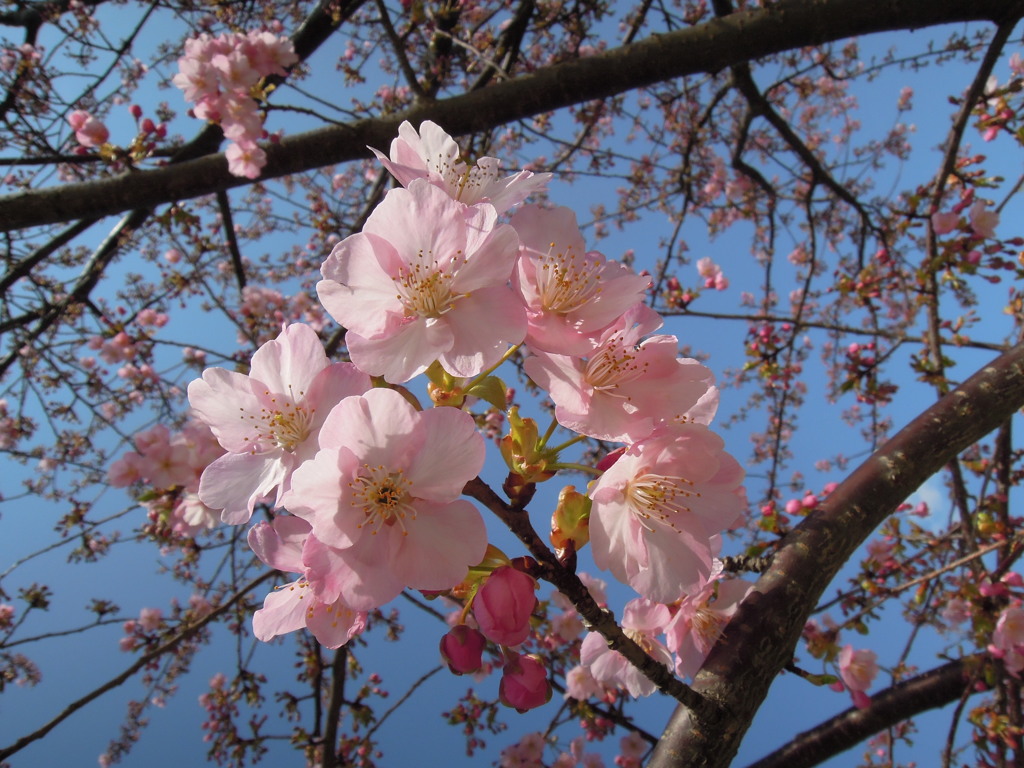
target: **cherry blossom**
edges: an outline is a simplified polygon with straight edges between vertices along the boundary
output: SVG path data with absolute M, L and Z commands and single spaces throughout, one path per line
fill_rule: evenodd
M 309 521 L 318 540 L 341 551 L 348 570 L 342 576 L 341 592 L 350 605 L 366 610 L 386 603 L 407 587 L 435 591 L 451 589 L 465 577 L 469 566 L 481 562 L 488 544 L 482 518 L 472 503 L 459 497 L 466 482 L 476 476 L 483 464 L 485 447 L 470 415 L 447 406 L 419 413 L 394 390 L 373 389 L 360 396 L 348 397 L 331 411 L 320 432 L 320 453 L 293 473 L 291 490 L 284 502 L 291 512 Z
M 675 672 L 684 677 L 694 677 L 715 643 L 721 635 L 741 602 L 753 588 L 753 584 L 741 579 L 721 579 L 721 563 L 716 561 L 710 581 L 698 591 L 683 598 L 665 632 L 667 645 L 676 655 Z
M 470 206 L 483 202 L 492 204 L 500 214 L 533 194 L 542 191 L 551 177 L 550 173 L 535 174 L 525 170 L 502 178 L 500 171 L 500 160 L 484 156 L 471 166 L 462 160 L 458 144 L 439 126 L 431 121 L 423 121 L 418 131 L 406 120 L 400 125 L 398 137 L 392 141 L 389 158 L 376 149 L 370 149 L 403 186 L 409 188 L 414 180 L 423 179 L 443 190 L 452 198 Z
M 253 617 L 253 632 L 258 639 L 268 641 L 276 636 L 307 627 L 321 644 L 328 648 L 338 648 L 365 628 L 367 613 L 354 610 L 335 594 L 324 599 L 323 585 L 319 583 L 318 574 L 305 563 L 304 551 L 312 539 L 310 525 L 303 520 L 290 516 L 278 516 L 272 523 L 262 522 L 249 531 L 248 540 L 251 548 L 267 565 L 281 571 L 302 574 L 299 579 L 276 589 L 266 597 L 263 608 L 256 611 Z
M 277 338 L 264 344 L 253 356 L 248 376 L 221 368 L 210 368 L 188 386 L 189 401 L 200 418 L 208 424 L 227 453 L 209 465 L 202 475 L 198 495 L 208 506 L 222 510 L 222 520 L 230 524 L 244 523 L 250 518 L 256 502 L 276 490 L 275 505 L 279 505 L 294 470 L 317 452 L 317 436 L 332 407 L 344 397 L 364 393 L 371 385 L 369 378 L 350 363 L 329 363 L 317 334 L 308 326 L 295 324 L 286 327 Z
M 525 206 L 514 215 L 511 221 L 520 238 L 520 254 L 513 277 L 513 283 L 527 307 L 528 328 L 526 342 L 532 349 L 567 355 L 586 354 L 593 346 L 590 339 L 615 321 L 628 309 L 644 300 L 651 278 L 638 275 L 615 261 L 608 261 L 597 251 L 587 252 L 573 211 L 565 207 L 547 209 L 536 206 Z
M 709 424 L 717 408 L 718 394 L 711 371 L 694 359 L 678 357 L 678 341 L 675 336 L 661 335 L 642 337 L 660 326 L 661 319 L 642 304 L 628 311 L 600 337 L 599 341 L 584 358 L 538 352 L 526 360 L 525 369 L 530 377 L 549 394 L 556 406 L 555 415 L 560 424 L 583 435 L 620 442 L 631 442 L 644 438 L 664 419 Z
M 980 237 L 987 238 L 995 238 L 995 228 L 998 226 L 1000 217 L 997 211 L 988 209 L 985 202 L 981 200 L 976 200 L 971 206 L 968 212 L 971 225 L 973 232 Z
M 603 636 L 592 631 L 584 638 L 580 651 L 580 663 L 589 669 L 595 680 L 610 686 L 624 688 L 632 697 L 647 696 L 656 691 L 656 685 L 620 653 L 609 648 Z M 656 661 L 668 668 L 672 668 L 672 654 L 666 646 L 655 638 L 664 631 L 672 616 L 668 606 L 639 597 L 626 604 L 620 624 L 626 635 L 632 639 Z
M 716 290 L 724 290 L 728 288 L 729 282 L 718 265 L 708 256 L 697 261 L 697 266 L 698 272 L 703 279 L 706 288 L 712 288 Z
M 82 147 L 92 148 L 102 146 L 109 139 L 109 131 L 103 122 L 92 116 L 89 112 L 82 110 L 75 110 L 68 117 L 68 122 L 75 133 L 75 138 Z
M 1019 601 L 1014 601 L 1000 612 L 988 650 L 995 656 L 1002 659 L 1008 671 L 1016 677 L 1024 667 L 1024 609 Z
M 352 360 L 359 368 L 393 383 L 405 382 L 426 370 L 436 360 L 453 376 L 472 377 L 498 362 L 510 344 L 519 344 L 526 335 L 525 310 L 507 285 L 519 244 L 513 228 L 498 224 L 496 210 L 488 204 L 466 208 L 426 181 L 413 179 L 408 189 L 392 189 L 370 216 L 362 231 L 338 243 L 323 264 L 317 291 L 323 305 L 339 324 L 348 329 L 346 340 Z
M 878 673 L 877 656 L 874 651 L 862 649 L 855 650 L 852 645 L 846 644 L 840 652 L 838 662 L 840 677 L 850 691 L 854 704 L 862 710 L 870 705 L 870 699 L 865 693 Z
M 230 144 L 224 153 L 228 163 L 230 172 L 234 175 L 254 179 L 258 177 L 266 162 L 266 154 L 258 145 L 253 142 L 245 140 Z
M 274 75 L 286 75 L 287 69 L 298 61 L 291 39 L 276 36 L 269 32 L 254 30 L 246 34 L 222 35 L 214 38 L 206 34 L 185 41 L 185 55 L 178 60 L 179 72 L 172 79 L 173 84 L 183 90 L 185 100 L 196 103 L 193 112 L 197 118 L 221 124 L 225 137 L 234 142 L 226 151 L 230 173 L 255 180 L 266 163 L 266 154 L 255 142 L 263 136 L 263 120 L 253 95 L 261 79 Z
M 650 437 L 631 446 L 591 487 L 592 506 L 589 532 L 595 563 L 645 596 L 665 604 L 702 588 L 711 576 L 713 558 L 719 545 L 718 534 L 738 523 L 747 504 L 741 485 L 745 471 L 724 449 L 722 439 L 700 424 L 663 424 Z

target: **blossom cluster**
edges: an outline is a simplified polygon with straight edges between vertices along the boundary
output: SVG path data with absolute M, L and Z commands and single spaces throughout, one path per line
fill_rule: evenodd
M 659 333 L 662 318 L 645 304 L 651 279 L 588 248 L 570 209 L 522 203 L 545 188 L 550 174 L 503 173 L 496 158 L 463 161 L 458 144 L 437 125 L 425 121 L 418 130 L 405 122 L 387 154 L 374 153 L 402 185 L 390 191 L 369 216 L 362 231 L 340 241 L 323 262 L 317 294 L 326 312 L 345 329 L 349 362 L 331 362 L 315 329 L 292 323 L 256 351 L 247 372 L 210 367 L 187 390 L 195 417 L 208 426 L 219 446 L 198 479 L 197 497 L 229 524 L 246 524 L 259 503 L 277 512 L 250 530 L 248 543 L 266 565 L 297 577 L 268 595 L 252 624 L 262 641 L 305 627 L 326 647 L 339 647 L 365 628 L 367 614 L 408 589 L 453 596 L 462 605 L 457 625 L 441 643 L 442 654 L 456 673 L 476 672 L 485 643 L 498 648 L 502 701 L 522 711 L 546 702 L 551 690 L 542 662 L 522 649 L 531 635 L 537 585 L 527 566 L 490 547 L 482 514 L 461 493 L 485 464 L 484 429 L 466 409 L 479 398 L 504 412 L 508 389 L 492 372 L 517 353 L 527 374 L 551 399 L 557 424 L 577 434 L 563 446 L 552 447 L 534 422 L 510 410 L 501 452 L 511 472 L 505 489 L 517 504 L 532 484 L 551 478 L 563 467 L 560 450 L 587 437 L 620 445 L 596 469 L 586 495 L 565 488 L 556 513 L 559 553 L 591 546 L 594 562 L 642 595 L 627 608 L 623 627 L 658 656 L 653 634 L 665 634 L 668 645 L 659 657 L 681 675 L 693 675 L 750 585 L 720 577 L 721 532 L 742 523 L 746 507 L 742 469 L 709 427 L 719 402 L 712 372 L 695 360 L 679 356 L 677 337 Z M 252 37 L 191 42 L 177 82 L 208 116 L 223 115 L 233 99 L 255 86 L 258 69 L 246 52 Z M 650 691 L 596 635 L 584 639 L 580 674 L 636 695 Z M 153 473 L 147 444 L 117 469 L 120 483 Z M 425 374 L 434 408 L 424 410 L 403 384 Z M 566 610 L 556 630 L 574 642 L 584 627 Z M 279 66 L 289 58 L 264 35 Z
M 201 476 L 207 468 L 223 451 L 208 427 L 193 419 L 175 434 L 161 424 L 136 434 L 134 441 L 137 450 L 128 452 L 112 465 L 107 476 L 111 487 L 123 487 L 142 482 L 153 490 L 143 501 L 154 524 L 168 529 L 182 536 L 191 536 L 215 526 L 220 518 L 219 513 L 202 502 L 198 494 Z
M 272 75 L 285 75 L 288 68 L 298 61 L 291 41 L 267 31 L 251 31 L 246 34 L 223 34 L 215 37 L 205 34 L 186 40 L 184 54 L 178 61 L 179 71 L 172 79 L 173 84 L 183 90 L 185 99 L 195 104 L 192 111 L 197 118 L 219 124 L 231 143 L 226 151 L 230 172 L 235 175 L 255 179 L 266 162 L 266 155 L 256 142 L 266 136 L 257 100 L 262 97 L 261 80 Z

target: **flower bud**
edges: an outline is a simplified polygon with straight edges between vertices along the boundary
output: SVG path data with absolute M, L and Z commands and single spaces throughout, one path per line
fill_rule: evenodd
M 454 627 L 440 639 L 440 652 L 452 673 L 459 675 L 475 673 L 482 668 L 482 653 L 486 641 L 483 635 L 478 631 L 463 623 Z
M 519 713 L 541 706 L 550 700 L 552 691 L 544 666 L 536 657 L 530 656 L 508 654 L 499 686 L 499 698 L 502 703 L 516 709 Z
M 493 571 L 479 589 L 473 600 L 473 613 L 483 635 L 493 642 L 507 646 L 515 646 L 525 641 L 530 632 L 530 619 L 537 602 L 535 592 L 537 584 L 532 577 L 510 566 L 502 566 Z
M 523 484 L 542 482 L 552 477 L 556 472 L 549 467 L 557 461 L 557 454 L 539 447 L 540 437 L 536 422 L 530 418 L 521 418 L 516 407 L 509 409 L 508 418 L 510 432 L 500 442 L 500 452 L 511 472 L 522 479 Z
M 556 509 L 552 516 L 550 540 L 560 558 L 571 544 L 573 551 L 578 551 L 589 542 L 589 520 L 591 501 L 588 497 L 576 491 L 573 485 L 562 488 Z

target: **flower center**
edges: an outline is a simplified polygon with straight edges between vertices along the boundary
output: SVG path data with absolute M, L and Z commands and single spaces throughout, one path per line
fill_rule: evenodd
M 601 290 L 600 279 L 601 265 L 594 261 L 589 261 L 574 254 L 571 247 L 562 252 L 555 252 L 556 243 L 551 243 L 548 253 L 540 258 L 540 268 L 537 272 L 537 287 L 543 309 L 557 313 L 566 314 L 582 306 L 593 299 Z
M 414 262 L 409 266 L 400 268 L 398 276 L 392 279 L 398 291 L 397 297 L 404 306 L 406 317 L 438 318 L 452 309 L 457 301 L 462 295 L 454 293 L 451 288 L 455 272 L 460 261 L 465 261 L 462 252 L 458 252 L 446 269 L 442 268 L 437 260 L 432 260 L 421 251 Z
M 391 472 L 381 464 L 373 468 L 364 463 L 362 473 L 349 483 L 356 497 L 351 504 L 362 509 L 366 519 L 359 527 L 367 524 L 371 526 L 373 536 L 384 526 L 400 525 L 404 536 L 408 533 L 405 526 L 406 519 L 415 520 L 416 513 L 409 490 L 412 483 L 400 472 Z
M 655 647 L 653 642 L 649 634 L 643 630 L 623 628 L 623 633 L 632 640 L 645 651 L 648 655 L 652 655 Z
M 612 336 L 587 362 L 584 372 L 584 379 L 594 390 L 612 394 L 617 387 L 641 377 L 645 372 L 649 364 L 647 361 L 640 361 L 638 353 L 640 347 L 627 349 L 622 343 L 620 332 Z
M 261 408 L 259 415 L 248 415 L 243 412 L 242 418 L 248 418 L 253 421 L 256 434 L 252 449 L 253 454 L 263 449 L 259 444 L 262 443 L 291 452 L 308 437 L 315 410 L 297 404 L 290 399 L 279 395 L 271 396 L 270 391 L 265 391 L 264 395 L 270 398 L 270 406 Z M 299 392 L 299 400 L 304 398 L 304 392 Z
M 709 650 L 721 634 L 723 629 L 728 622 L 728 618 L 720 613 L 709 609 L 706 605 L 698 608 L 691 618 L 691 624 L 696 644 L 701 651 Z
M 625 491 L 628 506 L 643 527 L 649 531 L 654 531 L 649 522 L 657 522 L 679 532 L 675 519 L 681 514 L 691 512 L 685 501 L 691 497 L 700 497 L 701 493 L 691 490 L 693 482 L 681 477 L 667 476 L 651 473 L 647 473 L 636 476 L 628 482 Z

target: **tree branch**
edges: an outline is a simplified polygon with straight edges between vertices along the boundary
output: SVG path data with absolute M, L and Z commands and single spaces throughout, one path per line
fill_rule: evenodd
M 1017 344 L 917 417 L 853 472 L 828 498 L 781 541 L 772 563 L 733 618 L 726 633 L 712 651 L 695 680 L 693 690 L 718 706 L 697 712 L 678 706 L 647 768 L 727 766 L 776 675 L 789 663 L 810 612 L 840 567 L 869 535 L 904 499 L 957 454 L 999 426 L 1024 405 L 1024 344 Z
M 893 686 L 872 696 L 870 707 L 864 710 L 852 708 L 795 737 L 790 743 L 752 764 L 747 768 L 808 768 L 844 751 L 870 736 L 901 721 L 925 711 L 943 706 L 959 699 L 967 688 L 979 680 L 983 681 L 988 659 L 985 654 L 976 654 L 946 664 Z
M 208 614 L 194 623 L 187 626 L 179 633 L 148 653 L 141 656 L 123 672 L 84 696 L 70 703 L 53 719 L 35 731 L 19 739 L 8 747 L 0 750 L 0 761 L 4 760 L 22 749 L 29 744 L 43 737 L 71 715 L 105 693 L 121 685 L 131 677 L 192 636 L 243 598 L 258 585 L 276 575 L 277 571 L 269 570 L 245 585 L 219 606 Z
M 1003 21 L 1024 15 L 1024 0 L 933 0 L 927 4 L 910 0 L 785 0 L 768 8 L 740 12 L 693 27 L 651 37 L 601 54 L 556 65 L 476 91 L 429 104 L 422 104 L 399 114 L 328 127 L 288 137 L 267 148 L 268 161 L 260 178 L 264 180 L 366 157 L 366 145 L 387 146 L 402 121 L 434 120 L 454 135 L 486 130 L 537 114 L 596 99 L 601 99 L 672 78 L 699 72 L 715 72 L 729 66 L 798 47 L 819 44 L 856 35 L 966 21 Z M 166 167 L 104 179 L 0 197 L 0 232 L 85 217 L 94 217 L 196 197 L 252 182 L 229 174 L 223 153 Z

